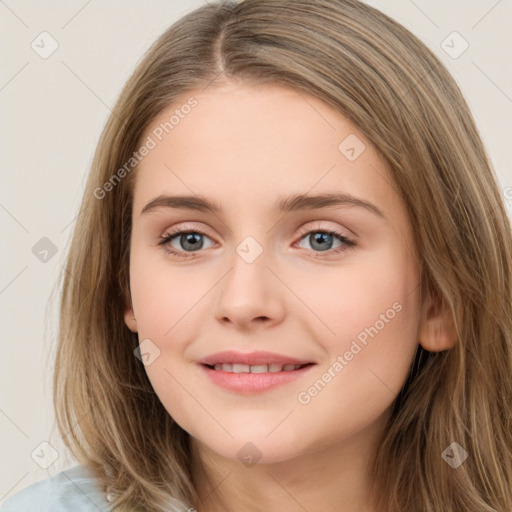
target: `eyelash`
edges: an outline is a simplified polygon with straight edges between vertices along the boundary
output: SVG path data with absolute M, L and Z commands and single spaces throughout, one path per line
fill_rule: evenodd
M 198 234 L 210 238 L 207 234 L 197 229 L 192 230 L 188 229 L 182 229 L 178 227 L 171 232 L 167 233 L 160 237 L 160 241 L 158 245 L 163 247 L 166 252 L 175 256 L 185 259 L 194 257 L 194 252 L 177 251 L 169 246 L 168 243 L 178 235 L 185 234 Z M 311 229 L 309 230 L 301 230 L 300 239 L 301 240 L 307 235 L 313 233 L 323 233 L 337 237 L 343 244 L 343 245 L 335 249 L 331 249 L 326 251 L 312 251 L 319 254 L 323 252 L 330 254 L 336 254 L 351 249 L 357 245 L 354 241 L 336 231 L 327 229 Z

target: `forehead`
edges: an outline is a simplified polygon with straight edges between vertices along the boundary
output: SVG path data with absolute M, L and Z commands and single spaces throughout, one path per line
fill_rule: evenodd
M 252 85 L 231 83 L 224 86 L 191 92 L 182 96 L 160 113 L 148 126 L 141 140 L 152 139 L 154 146 L 139 164 L 136 172 L 134 206 L 139 213 L 144 205 L 155 196 L 164 193 L 198 194 L 213 197 L 221 203 L 234 202 L 241 207 L 266 200 L 269 207 L 275 207 L 277 197 L 303 193 L 345 192 L 364 197 L 372 202 L 386 204 L 386 195 L 394 193 L 388 170 L 374 149 L 361 132 L 343 116 L 319 99 L 286 87 L 274 84 Z

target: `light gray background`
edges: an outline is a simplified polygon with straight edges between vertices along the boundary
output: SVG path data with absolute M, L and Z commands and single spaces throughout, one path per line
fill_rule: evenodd
M 124 83 L 147 48 L 167 27 L 184 14 L 203 4 L 206 0 L 97 1 L 45 1 L 0 0 L 0 107 L 0 160 L 1 164 L 0 219 L 2 230 L 2 259 L 0 275 L 1 338 L 2 342 L 0 413 L 0 501 L 32 483 L 51 476 L 75 463 L 55 434 L 51 387 L 53 348 L 57 332 L 57 301 L 47 310 L 51 290 L 63 265 L 92 156 L 102 128 Z M 442 60 L 457 80 L 471 108 L 492 160 L 508 210 L 512 212 L 512 131 L 509 118 L 512 113 L 512 72 L 510 59 L 512 10 L 512 0 L 447 1 L 443 0 L 381 0 L 368 2 L 399 21 L 426 43 Z M 46 59 L 41 58 L 30 46 L 44 30 L 58 42 L 58 49 Z M 441 44 L 454 30 L 470 45 L 458 58 L 451 58 Z M 42 237 L 50 238 L 58 252 L 44 263 L 31 250 Z M 49 461 L 53 448 L 59 456 L 47 469 L 41 468 L 34 460 Z M 46 441 L 54 448 L 39 444 Z

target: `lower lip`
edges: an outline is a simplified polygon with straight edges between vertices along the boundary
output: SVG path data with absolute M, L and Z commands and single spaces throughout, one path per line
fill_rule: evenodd
M 270 372 L 262 373 L 235 373 L 212 369 L 205 365 L 201 364 L 203 370 L 213 383 L 228 390 L 250 394 L 269 390 L 279 386 L 296 380 L 300 378 L 310 371 L 314 364 L 309 365 L 299 369 L 291 371 Z

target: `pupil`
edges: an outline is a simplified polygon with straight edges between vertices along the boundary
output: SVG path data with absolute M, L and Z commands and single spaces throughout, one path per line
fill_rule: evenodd
M 322 251 L 324 250 L 328 250 L 330 248 L 325 246 L 327 245 L 325 244 L 330 245 L 329 241 L 330 242 L 332 243 L 332 235 L 331 235 L 327 233 L 317 233 L 313 235 L 312 234 L 314 242 L 312 244 L 312 248 L 317 243 L 319 244 L 318 249 Z
M 202 236 L 201 235 L 197 233 L 188 233 L 190 234 L 182 235 L 181 241 L 183 248 L 187 248 L 187 244 L 191 244 L 192 245 L 188 248 L 194 250 L 198 250 L 196 249 L 201 248 L 202 244 L 200 244 L 200 240 L 197 238 Z

